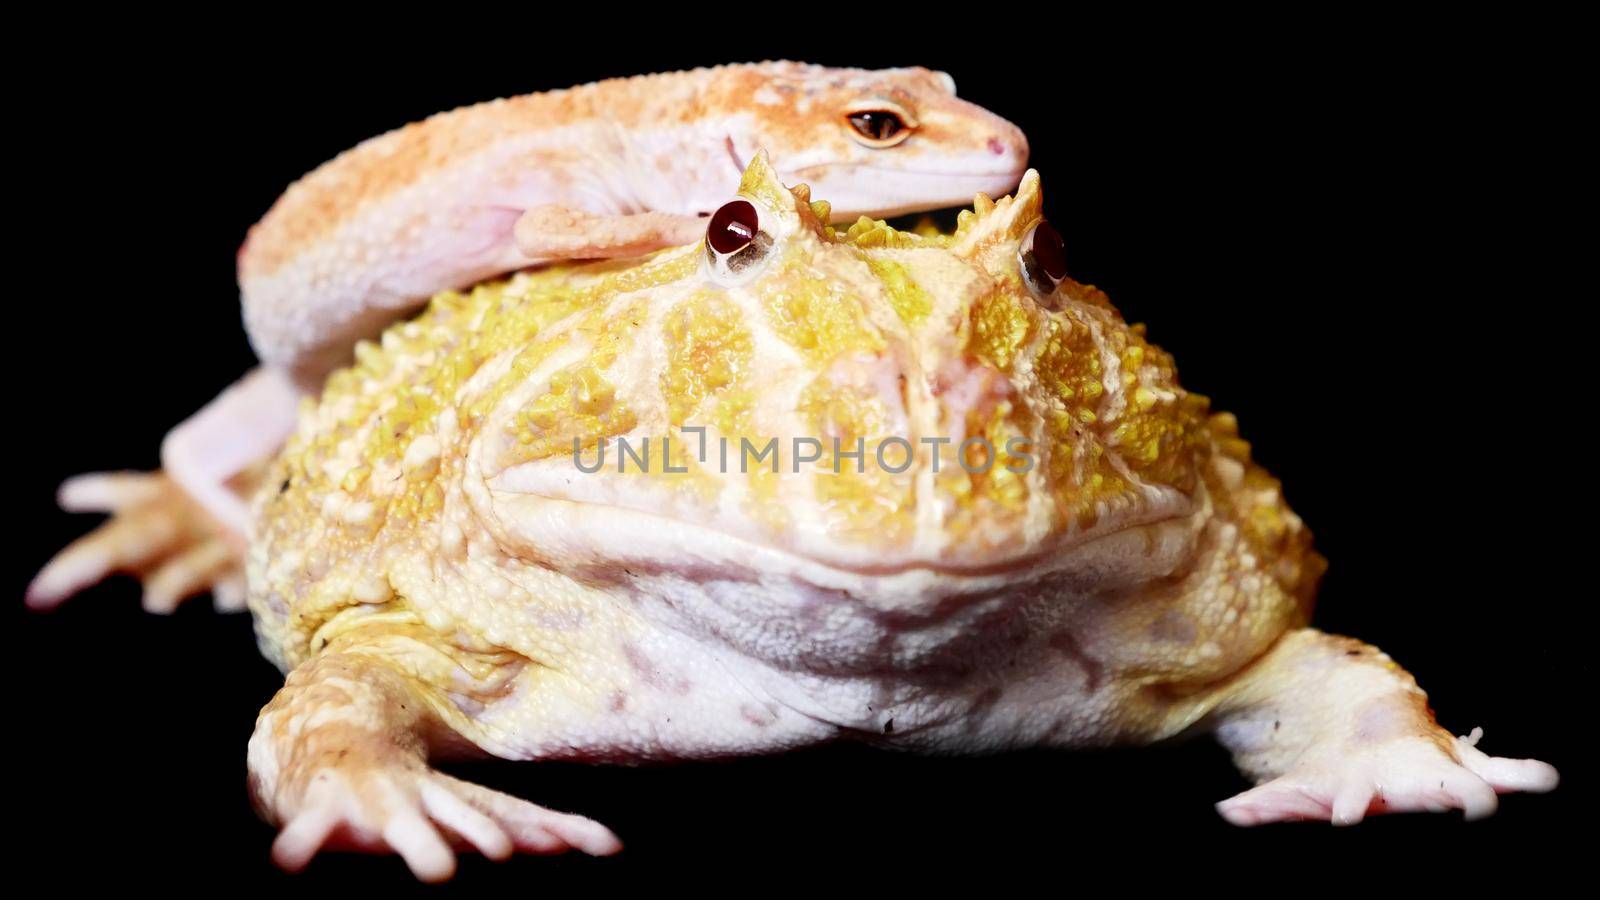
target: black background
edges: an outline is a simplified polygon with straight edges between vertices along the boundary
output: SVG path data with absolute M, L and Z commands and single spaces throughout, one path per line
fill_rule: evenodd
M 156 465 L 160 436 L 252 363 L 238 316 L 233 256 L 244 232 L 290 180 L 358 140 L 453 105 L 613 76 L 773 55 L 844 65 L 922 64 L 952 72 L 963 94 L 1024 128 L 1075 278 L 1099 285 L 1179 361 L 1184 383 L 1232 411 L 1331 561 L 1316 624 L 1377 643 L 1418 676 L 1446 728 L 1486 727 L 1489 752 L 1550 760 L 1566 779 L 1553 796 L 1506 798 L 1495 819 L 1467 826 L 1454 816 L 1385 817 L 1345 831 L 1312 824 L 1233 830 L 1210 807 L 1245 784 L 1209 740 L 1145 750 L 925 760 L 850 745 L 760 760 L 641 769 L 483 763 L 461 769 L 472 778 L 610 824 L 629 846 L 617 859 L 464 860 L 456 886 L 528 890 L 619 885 L 821 888 L 980 876 L 994 889 L 1080 890 L 1098 876 L 1113 890 L 1171 878 L 1226 887 L 1369 886 L 1396 873 L 1523 876 L 1569 860 L 1579 802 L 1592 794 L 1591 754 L 1578 744 L 1594 670 L 1581 646 L 1592 589 L 1582 527 L 1566 520 L 1590 492 L 1583 383 L 1563 373 L 1595 352 L 1574 317 L 1593 289 L 1558 273 L 1577 240 L 1530 201 L 1568 205 L 1564 165 L 1561 25 L 1513 28 L 1507 23 L 1163 20 L 1136 34 L 1024 21 L 941 50 L 882 22 L 834 27 L 834 9 L 772 30 L 801 40 L 756 46 L 745 37 L 654 49 L 596 39 L 598 21 L 527 31 L 506 24 L 401 43 L 376 34 L 315 39 L 318 28 L 204 41 L 98 31 L 55 46 L 18 93 L 19 145 L 30 158 L 13 187 L 33 196 L 11 270 L 21 283 L 8 359 L 13 416 L 9 725 L 23 866 L 65 884 L 87 877 L 295 891 L 349 880 L 376 892 L 409 883 L 399 860 L 325 856 L 292 882 L 267 862 L 271 831 L 251 814 L 244 789 L 244 746 L 256 713 L 282 680 L 255 652 L 247 616 L 217 617 L 200 601 L 167 620 L 138 612 L 134 582 L 118 578 L 45 617 L 20 611 L 21 589 L 38 565 L 93 522 L 54 511 L 54 486 L 77 471 Z

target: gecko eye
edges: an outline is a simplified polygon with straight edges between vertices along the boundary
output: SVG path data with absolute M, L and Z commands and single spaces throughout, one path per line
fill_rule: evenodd
M 1022 271 L 1031 288 L 1042 297 L 1054 293 L 1058 283 L 1066 277 L 1067 273 L 1064 244 L 1058 232 L 1042 219 L 1024 237 L 1018 252 Z
M 713 273 L 723 282 L 740 275 L 765 258 L 772 246 L 772 238 L 759 228 L 759 216 L 754 205 L 745 200 L 737 199 L 724 204 L 709 218 L 706 236 L 706 257 Z
M 870 148 L 878 149 L 891 147 L 905 140 L 911 134 L 911 127 L 901 113 L 890 109 L 872 108 L 850 112 L 845 117 L 852 131 L 852 137 L 859 143 Z

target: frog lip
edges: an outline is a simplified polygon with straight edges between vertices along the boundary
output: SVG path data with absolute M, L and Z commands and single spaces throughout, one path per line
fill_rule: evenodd
M 537 504 L 529 517 L 507 518 L 508 509 L 496 501 L 495 512 L 502 529 L 496 537 L 509 552 L 522 552 L 590 585 L 622 585 L 691 609 L 695 597 L 745 597 L 747 602 L 778 604 L 773 614 L 793 609 L 785 600 L 797 586 L 808 596 L 845 602 L 876 614 L 905 617 L 902 621 L 940 621 L 975 600 L 1006 602 L 1089 596 L 1109 583 L 1133 583 L 1173 572 L 1191 546 L 1181 535 L 1192 533 L 1187 517 L 1177 516 L 1126 525 L 1104 533 L 1061 538 L 1031 551 L 963 564 L 915 557 L 870 562 L 820 555 L 702 522 L 605 505 L 555 503 L 557 509 L 537 509 L 544 498 L 521 498 Z
M 805 547 L 806 541 L 758 536 L 743 522 L 712 521 L 693 514 L 596 496 L 580 497 L 547 482 L 536 487 L 509 471 L 489 479 L 486 486 L 502 499 L 535 505 L 522 507 L 525 517 L 506 510 L 496 515 L 501 522 L 514 521 L 513 529 L 544 553 L 556 546 L 575 557 L 588 556 L 606 565 L 660 566 L 664 560 L 720 560 L 729 566 L 769 571 L 806 570 L 873 582 L 915 578 L 997 579 L 1004 582 L 1056 567 L 1059 561 L 1128 533 L 1145 532 L 1185 520 L 1193 512 L 1190 503 L 1180 500 L 1155 506 L 1087 532 L 1054 532 L 1035 542 L 996 543 L 990 552 L 977 552 L 976 548 L 948 547 L 931 553 L 913 548 L 889 550 L 874 545 Z

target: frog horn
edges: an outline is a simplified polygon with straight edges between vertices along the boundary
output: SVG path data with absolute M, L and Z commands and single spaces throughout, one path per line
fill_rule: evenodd
M 753 156 L 743 174 L 737 193 L 783 216 L 796 215 L 803 226 L 821 234 L 828 219 L 828 204 L 824 201 L 811 202 L 810 186 L 802 183 L 791 188 L 784 185 L 772 165 L 768 154 L 763 148 Z
M 955 239 L 951 248 L 953 252 L 969 256 L 994 243 L 1020 240 L 1034 224 L 1042 218 L 1043 201 L 1040 177 L 1037 170 L 1029 169 L 1023 177 L 1014 195 L 995 201 L 980 193 L 974 198 L 973 210 L 963 211 L 958 215 Z

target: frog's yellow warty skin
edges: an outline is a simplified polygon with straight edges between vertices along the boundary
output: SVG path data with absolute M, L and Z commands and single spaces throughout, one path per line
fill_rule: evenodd
M 289 188 L 250 233 L 239 255 L 239 278 L 247 330 L 264 364 L 291 372 L 300 385 L 313 390 L 330 369 L 348 360 L 350 347 L 435 294 L 538 262 L 628 256 L 694 239 L 699 216 L 717 208 L 731 192 L 746 161 L 763 148 L 788 179 L 806 181 L 833 201 L 835 216 L 892 215 L 965 203 L 975 191 L 1009 191 L 1025 169 L 1028 142 L 1011 123 L 956 97 L 949 76 L 919 68 L 872 70 L 830 68 L 787 62 L 764 62 L 603 81 L 570 89 L 497 100 L 444 113 L 366 141 L 314 171 Z M 903 126 L 893 142 L 864 141 L 849 118 L 864 109 L 890 111 Z
M 869 218 L 837 229 L 826 201 L 786 185 L 759 154 L 738 187 L 760 218 L 737 266 L 698 243 L 634 260 L 558 266 L 435 296 L 423 314 L 356 348 L 356 364 L 333 375 L 255 496 L 249 594 L 263 651 L 292 675 L 260 720 L 249 754 L 256 802 L 284 828 L 275 852 L 285 866 L 301 866 L 339 823 L 363 822 L 425 878 L 447 877 L 452 863 L 436 828 L 468 829 L 480 851 L 617 848 L 604 828 L 446 778 L 421 764 L 428 744 L 464 742 L 501 757 L 644 759 L 756 753 L 866 733 L 912 748 L 965 751 L 1155 740 L 1210 725 L 1260 786 L 1219 807 L 1238 824 L 1306 817 L 1352 822 L 1370 811 L 1457 808 L 1478 816 L 1493 810 L 1496 790 L 1549 790 L 1556 773 L 1542 762 L 1491 758 L 1437 726 L 1412 678 L 1376 649 L 1305 627 L 1323 564 L 1273 478 L 1252 462 L 1235 420 L 1179 386 L 1171 358 L 1124 321 L 1100 291 L 1068 279 L 1043 295 L 1018 254 L 1044 209 L 1038 176 L 1030 171 L 1012 198 L 978 198 L 951 234 L 901 231 Z M 891 466 L 794 462 L 789 438 L 904 445 Z M 1033 466 L 962 466 L 958 446 L 980 436 L 996 448 L 1021 447 Z M 778 465 L 739 466 L 739 448 L 779 437 Z M 585 469 L 621 439 L 648 456 Z M 412 791 L 417 808 L 386 813 L 385 790 Z M 547 836 L 540 848 L 515 841 L 531 830 Z
M 315 433 L 300 432 L 283 459 L 291 490 L 265 512 L 267 523 L 288 522 L 295 498 L 307 499 L 300 511 L 331 524 L 322 550 L 371 543 L 372 529 L 426 526 L 450 487 L 437 457 L 479 447 L 477 478 L 522 494 L 613 502 L 644 513 L 684 518 L 847 569 L 981 568 L 1033 558 L 1141 521 L 1188 512 L 1210 442 L 1206 401 L 1177 386 L 1170 358 L 1122 323 L 1100 292 L 1067 280 L 1045 305 L 1017 277 L 1016 244 L 1041 215 L 1037 177 L 1025 181 L 1018 195 L 963 217 L 953 236 L 916 236 L 864 218 L 841 232 L 826 225 L 802 188 L 792 194 L 759 157 L 740 190 L 758 205 L 775 242 L 756 277 L 731 286 L 707 277 L 699 245 L 670 250 L 638 264 L 556 267 L 437 297 L 424 315 L 356 348 L 357 365 L 331 378 Z M 710 471 L 707 458 L 672 462 L 659 451 L 674 436 L 680 458 L 692 448 L 683 426 L 706 426 L 712 443 L 777 440 L 779 473 Z M 870 449 L 892 440 L 913 463 L 905 473 L 830 471 L 826 462 L 792 472 L 794 437 Z M 648 472 L 611 470 L 573 482 L 572 446 L 591 455 L 620 438 L 659 449 Z M 998 454 L 986 472 L 958 465 L 958 447 L 980 438 Z M 420 439 L 429 449 L 426 473 L 408 464 Z M 1036 464 L 1003 451 L 1008 445 L 1024 449 Z M 456 446 L 439 448 L 441 428 Z

